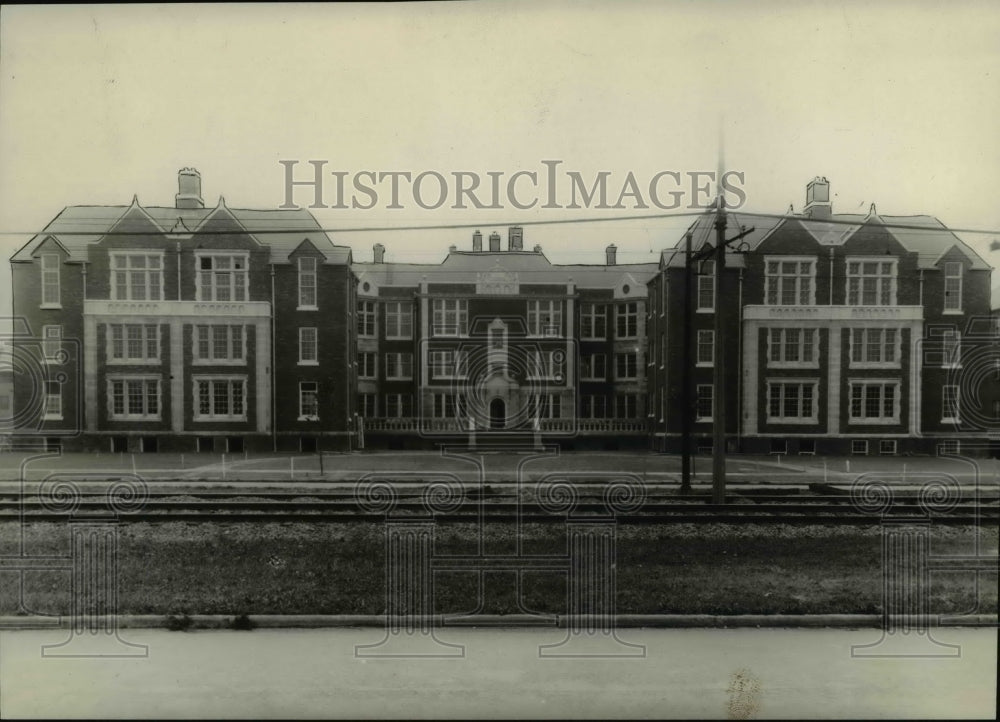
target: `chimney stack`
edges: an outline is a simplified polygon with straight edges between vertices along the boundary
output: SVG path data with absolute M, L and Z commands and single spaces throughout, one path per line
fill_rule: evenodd
M 806 203 L 803 212 L 806 217 L 814 219 L 829 219 L 832 215 L 832 206 L 830 198 L 830 184 L 826 178 L 817 176 L 807 184 L 806 197 Z
M 473 252 L 482 252 L 482 235 L 480 231 L 476 230 L 473 235 Z
M 508 247 L 510 251 L 519 251 L 523 250 L 523 229 L 519 226 L 514 226 L 510 227 L 509 226 Z
M 606 248 L 606 265 L 611 266 L 616 265 L 616 247 L 613 243 Z
M 494 232 L 489 235 L 489 250 L 492 252 L 498 252 L 501 250 L 500 246 L 501 242 L 501 238 L 500 233 Z
M 178 187 L 179 191 L 175 197 L 175 207 L 178 209 L 187 209 L 204 208 L 204 202 L 201 196 L 201 180 L 199 172 L 193 168 L 183 168 L 178 173 Z
M 382 264 L 384 261 L 384 257 L 385 249 L 384 245 L 380 243 L 376 243 L 373 247 L 373 257 L 374 263 L 378 264 Z

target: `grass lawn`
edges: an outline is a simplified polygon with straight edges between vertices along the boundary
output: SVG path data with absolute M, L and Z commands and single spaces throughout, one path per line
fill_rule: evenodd
M 131 524 L 120 527 L 119 560 L 119 608 L 122 613 L 159 614 L 379 614 L 385 610 L 385 528 L 379 524 L 174 523 Z M 668 526 L 619 526 L 616 574 L 618 613 L 671 613 L 876 613 L 882 610 L 881 539 L 879 528 L 822 526 L 677 524 Z M 519 607 L 514 572 L 484 573 L 481 595 L 477 573 L 441 571 L 435 575 L 435 612 L 515 613 L 527 610 L 560 613 L 566 609 L 566 576 L 559 572 L 524 572 Z M 964 572 L 932 573 L 929 598 L 931 612 L 997 613 L 997 575 Z M 69 573 L 57 571 L 24 572 L 24 600 L 33 613 L 66 613 L 69 608 Z M 25 551 L 30 554 L 69 554 L 69 532 L 67 526 L 36 522 L 25 526 Z M 522 554 L 566 554 L 566 528 L 554 524 L 525 526 L 521 533 Z M 477 529 L 470 524 L 439 525 L 434 543 L 437 553 L 470 554 L 476 551 Z M 930 552 L 935 555 L 972 553 L 973 528 L 932 527 Z M 514 554 L 517 542 L 512 524 L 486 524 L 483 550 L 495 554 Z M 15 572 L 0 571 L 0 614 L 17 614 L 20 586 Z M 17 524 L 0 524 L 0 556 L 17 552 Z M 982 552 L 997 554 L 997 529 L 982 529 Z

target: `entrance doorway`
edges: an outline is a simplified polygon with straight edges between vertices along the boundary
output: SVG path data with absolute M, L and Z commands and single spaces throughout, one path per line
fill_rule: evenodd
M 490 428 L 495 430 L 498 429 L 504 429 L 506 424 L 506 417 L 505 402 L 499 398 L 494 398 L 490 404 Z

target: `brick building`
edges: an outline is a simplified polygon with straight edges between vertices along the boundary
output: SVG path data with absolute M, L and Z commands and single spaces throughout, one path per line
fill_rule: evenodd
M 142 206 L 135 197 L 129 206 L 69 206 L 11 258 L 14 316 L 31 329 L 32 340 L 14 340 L 23 353 L 35 353 L 37 373 L 15 378 L 14 395 L 18 409 L 36 409 L 23 423 L 24 430 L 75 448 L 121 451 L 228 451 L 284 449 L 347 448 L 354 399 L 350 368 L 354 328 L 347 312 L 355 303 L 350 250 L 333 244 L 308 212 L 297 210 L 249 210 L 228 208 L 221 196 L 215 208 L 204 207 L 199 173 L 183 168 L 173 207 Z
M 745 452 L 890 454 L 935 452 L 942 442 L 953 448 L 964 439 L 978 446 L 992 443 L 994 429 L 1000 429 L 1000 356 L 995 325 L 990 320 L 990 266 L 934 217 L 924 216 L 880 216 L 873 205 L 867 215 L 832 214 L 828 181 L 819 177 L 808 184 L 806 207 L 798 217 L 773 218 L 729 216 L 729 238 L 737 224 L 754 227 L 738 251 L 729 249 L 722 288 L 715 290 L 711 260 L 695 268 L 692 294 L 694 337 L 694 432 L 699 447 L 711 446 L 714 314 L 725 313 L 727 372 L 727 447 Z M 662 254 L 659 272 L 650 280 L 651 385 L 654 447 L 679 450 L 681 416 L 669 413 L 681 399 L 685 240 Z M 706 214 L 689 228 L 695 250 L 715 243 L 715 214 Z
M 366 445 L 404 448 L 450 442 L 492 443 L 497 441 L 561 443 L 566 448 L 612 448 L 621 445 L 645 445 L 647 435 L 645 357 L 648 349 L 645 333 L 647 283 L 657 264 L 617 265 L 615 245 L 606 248 L 606 265 L 562 265 L 550 263 L 539 246 L 524 251 L 522 228 L 511 227 L 504 250 L 499 232 L 489 235 L 485 249 L 481 232 L 473 234 L 471 250 L 452 248 L 440 264 L 384 263 L 384 247 L 375 245 L 374 262 L 353 264 L 358 280 L 357 353 L 359 413 L 363 419 Z

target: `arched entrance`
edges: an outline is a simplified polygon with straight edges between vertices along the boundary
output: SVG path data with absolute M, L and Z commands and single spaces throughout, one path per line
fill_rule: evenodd
M 504 429 L 506 424 L 506 409 L 504 400 L 500 398 L 494 398 L 490 403 L 490 429 Z

